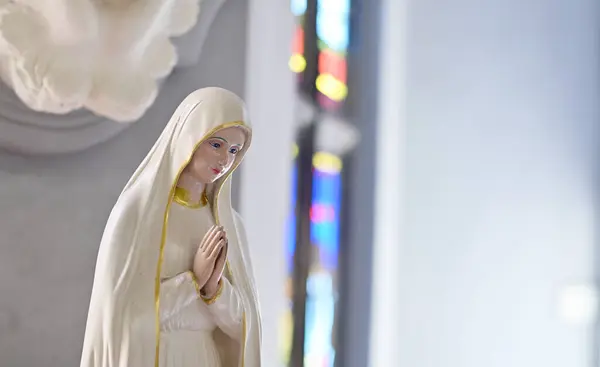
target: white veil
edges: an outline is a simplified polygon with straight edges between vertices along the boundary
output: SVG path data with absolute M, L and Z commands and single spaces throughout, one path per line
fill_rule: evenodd
M 247 139 L 228 174 L 210 186 L 208 192 L 215 220 L 224 227 L 228 235 L 228 269 L 232 277 L 232 282 L 238 289 L 244 308 L 241 344 L 235 347 L 218 344 L 229 360 L 235 354 L 243 367 L 260 367 L 260 316 L 255 284 L 243 225 L 231 205 L 231 173 L 239 164 L 251 142 L 251 131 L 243 101 L 233 93 L 220 88 L 204 88 L 191 93 L 179 106 L 157 141 L 124 188 L 108 219 L 99 249 L 82 354 L 81 367 L 147 367 L 158 366 L 160 347 L 159 309 L 162 256 L 164 250 L 169 211 L 178 177 L 191 158 L 198 145 L 215 131 L 228 126 L 241 126 L 247 130 Z

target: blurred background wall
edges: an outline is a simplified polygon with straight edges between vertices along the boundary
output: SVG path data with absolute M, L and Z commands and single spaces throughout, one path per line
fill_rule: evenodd
M 592 366 L 596 345 L 592 338 L 593 324 L 570 324 L 560 312 L 566 286 L 583 283 L 594 286 L 597 256 L 598 133 L 600 91 L 598 42 L 600 15 L 597 1 L 525 1 L 481 2 L 462 0 L 441 3 L 428 0 L 408 3 L 406 64 L 406 196 L 405 207 L 406 229 L 398 267 L 398 363 L 393 365 L 434 366 Z

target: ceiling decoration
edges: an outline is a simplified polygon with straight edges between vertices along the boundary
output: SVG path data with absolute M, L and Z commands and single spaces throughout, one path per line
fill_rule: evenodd
M 176 64 L 177 54 L 170 38 L 184 34 L 195 25 L 200 9 L 200 0 L 0 0 L 0 76 L 26 106 L 35 111 L 62 114 L 85 108 L 100 116 L 121 122 L 130 122 L 140 118 L 157 96 L 158 86 L 157 81 L 169 75 Z

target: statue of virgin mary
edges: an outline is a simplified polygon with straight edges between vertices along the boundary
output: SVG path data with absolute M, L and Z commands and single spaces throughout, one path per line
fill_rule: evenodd
M 84 341 L 81 367 L 259 367 L 261 329 L 258 301 L 245 231 L 239 215 L 231 207 L 231 174 L 239 165 L 251 142 L 251 130 L 243 101 L 232 92 L 219 88 L 204 88 L 191 93 L 179 106 L 159 138 L 123 189 L 109 217 L 99 249 Z

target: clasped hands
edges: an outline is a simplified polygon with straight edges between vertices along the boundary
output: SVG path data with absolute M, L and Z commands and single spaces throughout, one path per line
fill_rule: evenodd
M 226 234 L 222 226 L 215 225 L 206 233 L 200 244 L 193 261 L 193 272 L 203 297 L 208 298 L 212 298 L 217 292 L 219 288 L 219 283 L 225 267 L 227 255 L 227 239 Z

